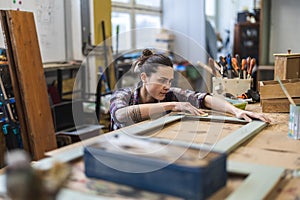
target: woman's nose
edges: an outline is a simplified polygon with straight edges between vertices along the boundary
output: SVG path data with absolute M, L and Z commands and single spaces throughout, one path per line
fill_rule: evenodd
M 164 86 L 165 89 L 170 89 L 171 85 L 171 83 L 169 82 L 167 83 L 165 83 Z

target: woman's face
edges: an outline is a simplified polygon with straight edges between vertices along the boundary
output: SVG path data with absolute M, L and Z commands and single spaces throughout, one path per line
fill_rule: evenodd
M 171 82 L 173 81 L 174 77 L 174 72 L 172 67 L 171 67 L 162 66 L 157 68 L 157 72 L 151 74 L 151 76 L 148 76 L 144 73 L 141 74 L 141 77 L 144 82 L 144 85 L 149 95 L 155 99 L 159 100 L 163 100 L 165 98 L 166 94 L 167 93 L 171 86 Z

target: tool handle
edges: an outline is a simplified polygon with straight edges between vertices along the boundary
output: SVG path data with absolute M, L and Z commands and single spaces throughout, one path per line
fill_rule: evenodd
M 233 78 L 232 71 L 231 72 L 232 68 L 231 59 L 230 53 L 226 58 L 227 64 L 227 69 L 228 77 L 229 79 Z
M 242 59 L 241 66 L 241 70 L 245 70 L 246 68 L 246 61 L 247 63 L 246 59 Z
M 238 71 L 238 67 L 239 68 L 237 63 L 237 59 L 236 58 L 232 58 L 231 60 L 232 66 L 235 71 Z
M 248 71 L 248 78 L 251 78 L 253 67 L 254 67 L 256 63 L 256 59 L 254 58 L 252 58 L 250 62 L 250 65 Z
M 247 77 L 246 78 L 247 74 L 247 70 L 246 66 L 247 68 L 247 63 L 246 59 L 242 59 L 242 60 L 241 64 L 242 62 L 241 67 L 241 78 L 246 79 Z
M 214 64 L 214 60 L 211 58 L 209 58 L 208 63 L 209 66 L 212 70 L 213 76 L 216 76 L 217 74 Z

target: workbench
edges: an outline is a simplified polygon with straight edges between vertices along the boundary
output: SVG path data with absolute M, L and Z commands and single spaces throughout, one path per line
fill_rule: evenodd
M 268 195 L 266 199 L 298 199 L 300 196 L 300 178 L 299 173 L 294 173 L 293 177 L 290 172 L 297 172 L 300 167 L 300 141 L 292 139 L 287 136 L 288 130 L 288 113 L 284 114 L 274 113 L 265 114 L 270 117 L 272 122 L 266 127 L 253 137 L 249 139 L 229 154 L 228 159 L 229 162 L 239 162 L 244 163 L 250 166 L 255 165 L 279 168 L 286 169 L 280 180 Z M 134 189 L 126 186 L 108 182 L 102 180 L 98 180 L 87 178 L 84 173 L 84 165 L 82 159 L 82 151 L 84 146 L 94 143 L 98 137 L 103 137 L 103 135 L 92 138 L 46 153 L 47 156 L 56 158 L 59 160 L 68 160 L 68 156 L 77 158 L 69 162 L 72 166 L 73 174 L 66 187 L 57 199 L 64 199 L 66 196 L 71 197 L 77 197 L 80 195 L 85 198 L 92 199 L 107 199 L 105 198 L 114 199 L 177 199 L 179 198 L 166 195 L 153 193 Z M 232 193 L 238 189 L 245 179 L 245 176 L 233 174 L 229 174 L 227 185 L 210 197 L 210 199 L 225 199 Z M 232 132 L 236 128 L 240 128 L 238 123 L 228 126 L 224 126 L 218 140 Z M 248 104 L 246 109 L 252 111 L 261 112 L 261 107 L 257 104 Z M 161 131 L 161 133 L 153 137 L 164 138 L 172 138 L 173 136 L 165 131 Z M 202 133 L 201 135 L 194 140 L 196 142 L 201 141 Z M 252 190 L 259 190 L 254 184 Z M 110 132 L 109 135 L 115 132 Z M 182 138 L 184 141 L 186 138 Z
M 63 99 L 64 95 L 68 95 L 72 94 L 73 84 L 70 91 L 64 91 L 63 88 L 64 88 L 63 83 L 64 79 L 66 78 L 70 79 L 76 77 L 76 75 L 81 66 L 81 62 L 77 61 L 71 61 L 73 62 L 55 63 L 47 63 L 43 64 L 43 67 L 46 79 L 48 85 L 52 83 L 53 81 L 57 81 L 57 86 L 58 92 L 60 99 Z M 81 88 L 85 88 L 85 84 L 82 80 L 81 87 Z M 81 74 L 82 74 L 80 78 L 83 78 L 85 75 L 82 70 Z M 75 91 L 78 92 L 83 92 L 81 93 L 85 92 L 83 90 L 81 91 Z M 55 76 L 54 78 L 52 77 Z

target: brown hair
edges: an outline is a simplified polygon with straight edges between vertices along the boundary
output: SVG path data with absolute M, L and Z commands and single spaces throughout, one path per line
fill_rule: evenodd
M 157 71 L 157 67 L 161 66 L 172 67 L 173 69 L 173 64 L 170 58 L 162 54 L 154 54 L 151 50 L 147 49 L 144 49 L 141 56 L 138 59 L 133 65 L 134 72 L 135 71 L 139 71 L 140 73 L 145 72 L 147 76 L 149 76 Z

